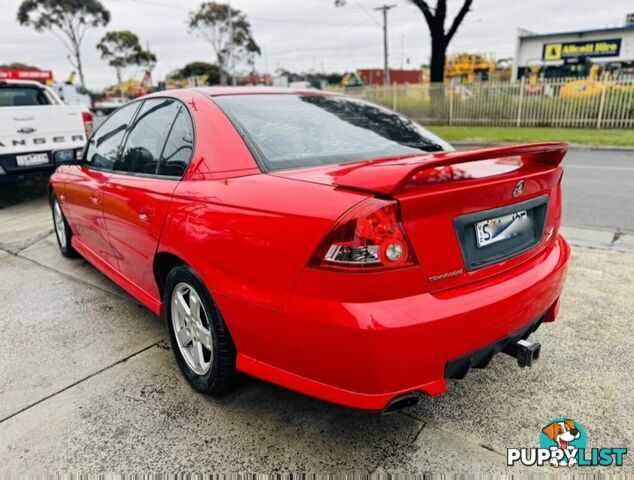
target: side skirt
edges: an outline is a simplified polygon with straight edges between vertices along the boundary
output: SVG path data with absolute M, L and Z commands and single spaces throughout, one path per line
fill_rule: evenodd
M 158 316 L 162 316 L 163 312 L 163 302 L 153 297 L 130 281 L 111 265 L 103 260 L 99 256 L 83 243 L 74 235 L 71 240 L 72 247 L 77 251 L 96 268 L 107 277 L 119 286 Z

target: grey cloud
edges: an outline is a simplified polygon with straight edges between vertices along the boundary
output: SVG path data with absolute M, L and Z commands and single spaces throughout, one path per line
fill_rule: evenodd
M 332 0 L 232 0 L 232 5 L 244 11 L 250 18 L 256 38 L 265 54 L 257 60 L 257 69 L 273 71 L 279 66 L 292 70 L 307 70 L 312 68 L 343 71 L 366 67 L 380 67 L 382 59 L 381 28 L 374 22 L 380 17 L 372 9 L 383 2 L 376 0 L 350 0 L 345 8 L 335 8 Z M 540 32 L 572 30 L 622 24 L 628 8 L 623 0 L 533 0 L 529 3 L 506 0 L 475 0 L 471 11 L 454 40 L 450 51 L 492 52 L 501 57 L 513 56 L 516 28 L 521 27 Z M 190 61 L 197 60 L 213 61 L 214 57 L 211 46 L 187 32 L 186 21 L 187 13 L 199 4 L 199 0 L 146 0 L 155 3 L 170 5 L 174 8 L 147 5 L 139 0 L 101 0 L 112 11 L 112 22 L 107 29 L 130 29 L 149 42 L 159 61 L 155 72 L 158 78 Z M 0 19 L 0 63 L 19 61 L 54 70 L 56 78 L 65 78 L 70 70 L 65 51 L 59 40 L 49 33 L 39 33 L 17 24 L 15 16 L 20 0 L 2 0 Z M 398 6 L 390 12 L 391 65 L 398 67 L 402 58 L 410 58 L 412 68 L 428 61 L 430 50 L 427 28 L 419 11 L 408 0 L 395 0 Z M 115 79 L 113 71 L 100 59 L 94 46 L 105 29 L 89 32 L 83 47 L 84 59 L 89 87 L 96 88 L 112 84 Z M 459 8 L 460 0 L 448 0 L 451 14 Z

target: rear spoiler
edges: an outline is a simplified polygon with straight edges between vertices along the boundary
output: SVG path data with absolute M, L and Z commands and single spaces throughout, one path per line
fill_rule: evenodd
M 555 166 L 560 164 L 568 149 L 568 145 L 564 143 L 551 142 L 497 147 L 473 150 L 448 152 L 429 154 L 401 160 L 381 161 L 360 166 L 337 178 L 334 183 L 338 186 L 388 195 L 394 194 L 400 191 L 411 178 L 419 172 L 428 169 L 462 163 L 516 156 L 521 157 L 522 162 L 535 162 Z

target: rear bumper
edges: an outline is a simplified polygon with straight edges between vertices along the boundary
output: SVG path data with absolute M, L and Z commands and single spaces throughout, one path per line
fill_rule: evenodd
M 437 294 L 424 293 L 394 300 L 366 303 L 345 303 L 293 294 L 282 310 L 267 309 L 219 295 L 217 300 L 238 347 L 237 367 L 241 371 L 297 391 L 336 403 L 367 410 L 382 410 L 395 397 L 412 392 L 436 395 L 446 392 L 446 376 L 452 376 L 452 365 L 464 358 L 476 357 L 475 353 L 529 332 L 537 321 L 555 319 L 552 310 L 562 291 L 570 248 L 561 236 L 539 256 L 507 272 L 477 283 Z
M 11 154 L 7 155 L 0 155 L 0 183 L 14 182 L 32 175 L 43 174 L 50 174 L 55 170 L 56 166 L 53 161 L 52 155 L 51 151 L 31 152 L 34 153 L 46 153 L 49 158 L 48 163 L 34 166 L 22 167 L 17 165 L 16 156 Z

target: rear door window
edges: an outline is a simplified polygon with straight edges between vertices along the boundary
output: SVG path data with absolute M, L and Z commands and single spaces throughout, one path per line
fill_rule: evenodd
M 116 111 L 109 117 L 104 122 L 98 129 L 92 137 L 88 145 L 84 164 L 100 169 L 112 170 L 122 141 L 126 131 L 139 105 L 138 103 L 132 103 Z
M 193 126 L 189 115 L 184 106 L 181 106 L 168 137 L 162 156 L 159 167 L 159 174 L 162 175 L 180 177 L 184 174 L 189 164 L 192 155 L 194 136 Z
M 180 103 L 172 99 L 157 99 L 145 100 L 132 125 L 122 152 L 114 166 L 114 171 L 144 174 L 157 174 L 159 160 L 175 117 L 180 107 Z

